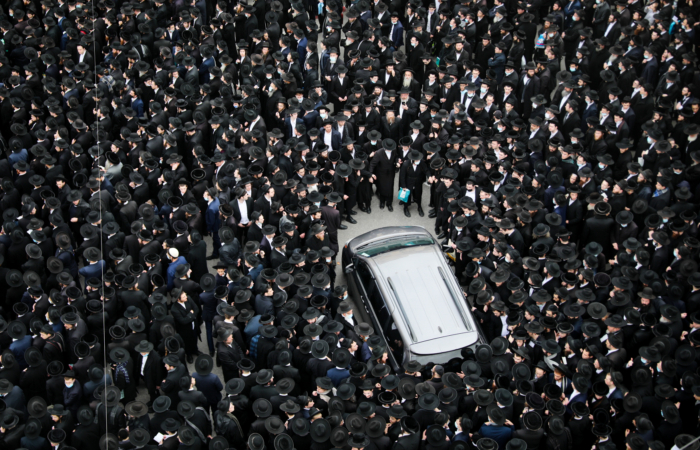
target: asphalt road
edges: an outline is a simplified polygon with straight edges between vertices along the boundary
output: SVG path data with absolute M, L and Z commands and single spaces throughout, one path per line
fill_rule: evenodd
M 434 228 L 434 219 L 428 218 L 429 188 L 424 185 L 423 206 L 425 217 L 418 216 L 416 205 L 410 207 L 411 217 L 407 218 L 404 214 L 403 207 L 398 205 L 398 200 L 394 200 L 394 212 L 389 212 L 387 208 L 379 209 L 379 199 L 375 196 L 372 201 L 372 210 L 371 214 L 364 213 L 358 210 L 354 217 L 358 224 L 351 224 L 343 222 L 349 229 L 339 231 L 339 245 L 342 253 L 342 247 L 350 240 L 359 235 L 381 227 L 403 225 L 422 226 L 433 234 Z M 336 270 L 337 275 L 336 284 L 347 284 L 340 262 L 340 255 L 338 255 Z M 207 354 L 206 333 L 203 324 L 201 332 L 202 339 L 198 344 L 199 351 Z M 141 386 L 138 390 L 137 401 L 148 402 L 148 395 L 145 387 Z M 210 273 L 216 273 L 214 267 L 215 261 L 207 261 Z M 213 372 L 223 380 L 223 375 L 220 367 L 215 367 Z M 357 313 L 366 320 L 364 308 L 354 308 Z M 212 243 L 211 236 L 205 238 L 210 254 Z M 189 364 L 189 373 L 194 373 L 194 366 Z M 398 191 L 398 185 L 395 190 Z

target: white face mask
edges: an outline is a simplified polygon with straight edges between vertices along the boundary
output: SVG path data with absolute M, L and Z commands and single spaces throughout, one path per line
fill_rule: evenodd
M 578 143 L 578 139 L 572 138 L 571 137 L 571 142 L 572 144 L 576 144 Z
M 332 57 L 331 55 L 330 60 L 331 61 L 329 62 L 334 63 L 337 61 L 337 57 Z
M 652 139 L 649 137 L 648 136 L 646 140 L 648 144 L 652 144 L 653 140 L 652 142 Z

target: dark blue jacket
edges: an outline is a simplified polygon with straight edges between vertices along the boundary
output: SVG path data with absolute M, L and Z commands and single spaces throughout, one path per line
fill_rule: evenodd
M 215 198 L 207 207 L 205 216 L 206 226 L 207 232 L 216 233 L 218 232 L 220 225 L 220 215 L 219 210 L 220 202 L 218 198 Z
M 87 287 L 87 280 L 90 278 L 95 277 L 102 280 L 102 273 L 107 270 L 106 264 L 104 260 L 101 260 L 96 263 L 85 266 L 79 270 L 79 274 L 84 276 L 86 283 Z
M 218 403 L 222 398 L 221 392 L 224 387 L 221 381 L 217 375 L 213 373 L 203 376 L 196 372 L 191 375 L 195 380 L 197 390 L 203 393 L 211 407 L 215 408 Z
M 26 335 L 24 338 L 14 341 L 10 344 L 9 348 L 12 352 L 17 362 L 22 369 L 24 369 L 28 367 L 24 357 L 25 352 L 32 344 L 32 339 L 31 335 Z
M 508 442 L 511 438 L 514 430 L 514 426 L 505 426 L 489 425 L 483 424 L 479 430 L 479 433 L 482 438 L 485 437 L 493 439 L 498 443 L 498 448 L 502 448 L 505 449 Z

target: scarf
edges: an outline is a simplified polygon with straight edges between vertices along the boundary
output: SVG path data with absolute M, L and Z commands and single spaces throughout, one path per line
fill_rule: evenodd
M 116 366 L 116 371 L 117 377 L 120 373 L 121 374 L 123 375 L 126 382 L 126 383 L 130 383 L 130 380 L 128 372 L 126 369 L 126 362 L 121 362 L 123 363 L 118 363 Z

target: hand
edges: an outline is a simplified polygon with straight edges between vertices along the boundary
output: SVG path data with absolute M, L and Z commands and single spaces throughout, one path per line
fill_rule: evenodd
M 75 218 L 71 218 L 71 222 L 74 223 L 78 222 L 78 218 L 73 217 Z

